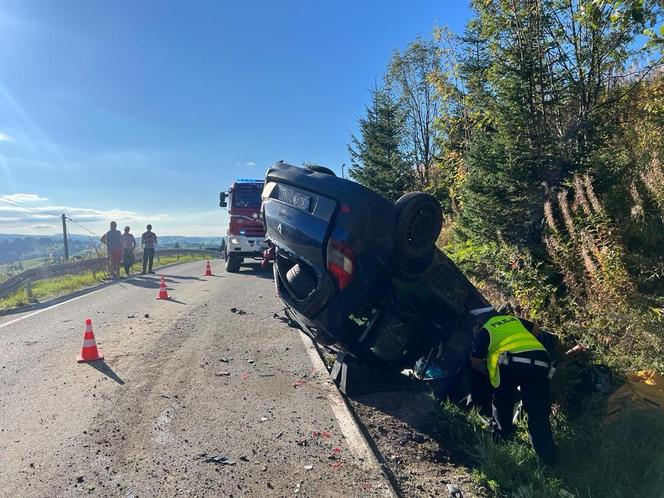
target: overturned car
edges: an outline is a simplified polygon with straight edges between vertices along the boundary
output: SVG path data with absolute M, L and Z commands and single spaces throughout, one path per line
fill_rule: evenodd
M 302 330 L 320 344 L 350 353 L 362 363 L 379 371 L 395 373 L 410 369 L 419 380 L 438 382 L 437 391 L 451 387 L 455 377 L 467 364 L 472 344 L 472 333 L 476 321 L 472 311 L 489 307 L 489 303 L 448 258 L 435 245 L 443 222 L 440 206 L 432 196 L 419 192 L 408 193 L 394 203 L 371 190 L 351 181 L 336 177 L 332 171 L 320 167 L 302 168 L 279 162 L 267 171 L 262 199 L 262 215 L 268 240 L 275 246 L 273 267 L 276 287 L 288 315 Z

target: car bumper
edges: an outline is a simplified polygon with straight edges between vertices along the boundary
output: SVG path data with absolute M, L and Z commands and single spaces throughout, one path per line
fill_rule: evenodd
M 260 257 L 262 252 L 268 248 L 268 246 L 265 237 L 253 237 L 230 235 L 229 234 L 227 242 L 227 249 L 228 255 L 235 254 L 239 254 L 245 256 L 252 255 L 250 256 Z

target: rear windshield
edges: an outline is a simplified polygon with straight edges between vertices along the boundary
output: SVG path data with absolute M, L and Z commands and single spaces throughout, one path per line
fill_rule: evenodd
M 236 186 L 233 191 L 232 196 L 232 207 L 241 208 L 250 208 L 259 209 L 261 204 L 261 198 L 262 186 Z

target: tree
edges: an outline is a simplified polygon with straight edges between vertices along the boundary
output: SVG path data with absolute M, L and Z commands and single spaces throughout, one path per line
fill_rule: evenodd
M 432 77 L 440 69 L 440 56 L 434 42 L 417 39 L 402 52 L 397 51 L 393 56 L 386 77 L 387 82 L 404 111 L 405 138 L 408 158 L 414 166 L 421 188 L 425 189 L 430 184 L 432 167 L 439 151 L 435 122 L 439 109 L 439 102 L 436 97 L 436 89 Z
M 631 16 L 618 23 L 612 21 L 613 9 L 599 2 L 586 2 L 578 0 L 479 0 L 472 3 L 477 17 L 470 25 L 472 36 L 467 37 L 465 63 L 462 67 L 469 102 L 483 102 L 486 127 L 479 133 L 473 133 L 467 145 L 466 164 L 467 173 L 461 196 L 464 206 L 459 225 L 465 235 L 492 239 L 498 232 L 509 242 L 523 244 L 532 249 L 540 246 L 544 202 L 577 173 L 600 167 L 598 152 L 614 132 L 615 119 L 610 119 L 612 109 L 634 86 L 626 80 L 627 67 L 637 61 L 643 51 L 635 42 L 635 37 L 656 20 L 656 8 L 645 6 L 640 15 Z M 477 46 L 483 47 L 486 63 L 479 63 L 473 54 Z M 636 72 L 635 84 L 652 68 L 652 64 Z
M 372 96 L 372 105 L 366 109 L 366 116 L 359 119 L 360 137 L 352 136 L 352 143 L 348 148 L 352 163 L 349 172 L 351 178 L 395 201 L 404 193 L 412 189 L 414 178 L 413 172 L 405 159 L 402 148 L 404 140 L 404 119 L 399 107 L 386 90 L 376 89 L 371 92 Z

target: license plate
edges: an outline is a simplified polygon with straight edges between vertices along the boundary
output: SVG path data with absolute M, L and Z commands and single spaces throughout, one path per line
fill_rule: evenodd
M 292 206 L 305 211 L 308 211 L 311 199 L 307 196 L 286 188 L 280 187 L 278 193 L 278 199 Z

